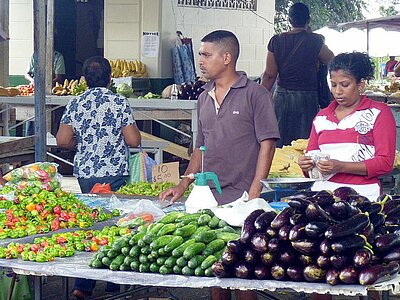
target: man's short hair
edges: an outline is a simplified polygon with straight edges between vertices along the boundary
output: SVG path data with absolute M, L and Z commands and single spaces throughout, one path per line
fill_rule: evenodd
M 304 27 L 310 19 L 310 13 L 308 8 L 305 4 L 301 3 L 295 3 L 290 7 L 289 12 L 289 20 L 290 24 L 294 27 Z
M 208 34 L 202 38 L 201 42 L 208 42 L 216 44 L 225 51 L 229 52 L 232 56 L 234 63 L 236 63 L 240 53 L 240 49 L 239 42 L 237 38 L 232 32 L 224 30 L 217 30 Z
M 83 68 L 83 74 L 86 80 L 87 84 L 89 88 L 98 87 L 106 87 L 109 85 L 111 76 L 111 67 L 109 61 L 103 57 L 99 56 L 89 57 L 84 63 Z

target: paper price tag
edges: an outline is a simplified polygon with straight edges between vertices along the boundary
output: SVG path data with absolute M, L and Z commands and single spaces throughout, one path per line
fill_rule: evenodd
M 180 180 L 179 175 L 179 162 L 170 162 L 172 163 L 167 163 L 156 165 L 152 167 L 152 176 L 153 182 L 171 182 L 177 184 L 179 184 Z

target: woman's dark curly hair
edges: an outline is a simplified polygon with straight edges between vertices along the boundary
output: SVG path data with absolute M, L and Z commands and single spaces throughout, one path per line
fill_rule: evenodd
M 96 56 L 89 58 L 84 62 L 83 69 L 83 74 L 86 80 L 87 84 L 89 88 L 98 87 L 107 87 L 110 82 L 111 76 L 111 67 L 109 61 L 103 57 L 99 56 Z
M 329 65 L 329 72 L 336 71 L 340 70 L 350 75 L 355 78 L 358 84 L 363 79 L 367 81 L 374 78 L 374 63 L 371 59 L 367 53 L 357 52 L 353 52 L 351 53 L 343 53 L 339 54 L 333 58 Z

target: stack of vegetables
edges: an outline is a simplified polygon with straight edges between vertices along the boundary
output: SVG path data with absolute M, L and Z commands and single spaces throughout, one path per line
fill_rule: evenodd
M 182 212 L 170 212 L 159 221 L 148 226 L 140 226 L 129 234 L 115 241 L 112 245 L 103 246 L 92 258 L 89 265 L 95 268 L 107 268 L 114 270 L 149 272 L 165 274 L 178 274 L 202 276 L 212 276 L 211 267 L 220 257 L 228 241 L 238 239 L 239 235 L 235 229 L 231 227 L 224 221 L 215 216 L 212 211 L 206 209 L 193 214 L 189 214 Z
M 22 189 L 18 189 L 14 187 L 6 186 L 0 190 L 0 209 L 5 209 L 0 214 L 0 239 L 11 238 L 19 238 L 32 235 L 54 231 L 64 228 L 71 228 L 75 227 L 84 228 L 92 226 L 95 222 L 104 221 L 112 217 L 112 214 L 104 212 L 102 208 L 93 209 L 88 207 L 71 193 L 67 193 L 58 188 L 53 191 L 43 190 L 36 186 L 29 186 Z M 119 215 L 117 210 L 112 213 Z
M 79 230 L 72 232 L 58 233 L 54 234 L 49 237 L 38 237 L 33 240 L 33 243 L 19 243 L 11 242 L 5 247 L 0 247 L 0 259 L 15 259 L 19 257 L 24 261 L 43 262 L 53 261 L 57 257 L 68 257 L 73 256 L 76 251 L 94 252 L 98 250 L 100 246 L 106 245 L 113 242 L 118 237 L 126 234 L 130 232 L 130 230 L 126 228 L 119 228 L 115 226 L 106 226 L 101 230 Z
M 245 220 L 240 239 L 229 242 L 220 260 L 212 266 L 213 274 L 218 277 L 230 277 L 320 282 L 326 282 L 334 286 L 339 283 L 369 285 L 392 278 L 398 274 L 400 257 L 400 232 L 399 228 L 400 197 L 385 196 L 380 202 L 373 203 L 366 198 L 357 194 L 352 188 L 342 187 L 333 192 L 321 191 L 310 197 L 304 194 L 289 197 L 289 206 L 279 214 L 257 210 L 251 213 Z
M 158 196 L 161 192 L 175 185 L 174 183 L 170 182 L 136 182 L 128 184 L 127 184 L 118 189 L 116 193 L 132 195 Z M 188 196 L 193 188 L 190 185 L 189 188 L 185 191 L 184 196 Z

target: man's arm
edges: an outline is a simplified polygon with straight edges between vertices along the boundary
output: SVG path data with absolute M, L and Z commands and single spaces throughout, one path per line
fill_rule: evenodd
M 334 53 L 324 44 L 323 44 L 319 53 L 318 57 L 320 61 L 326 65 L 328 65 L 330 61 L 331 61 L 334 56 Z
M 260 180 L 267 178 L 275 151 L 275 146 L 276 142 L 275 139 L 268 139 L 260 142 L 260 150 L 258 155 L 256 171 L 249 191 L 249 199 L 259 198 L 262 188 L 262 184 L 261 186 Z
M 261 84 L 265 87 L 266 87 L 270 92 L 275 82 L 278 72 L 278 66 L 277 66 L 275 58 L 274 53 L 268 51 L 266 59 L 266 65 L 262 78 Z
M 168 189 L 160 193 L 159 197 L 160 201 L 164 201 L 167 197 L 172 196 L 171 201 L 170 199 L 171 204 L 181 197 L 187 188 L 193 181 L 193 180 L 186 177 L 184 177 L 177 186 Z M 185 175 L 186 175 L 199 172 L 201 163 L 201 152 L 199 148 L 195 148 L 190 160 L 189 164 L 186 170 Z
M 137 127 L 136 124 L 131 124 L 122 128 L 122 132 L 126 143 L 129 147 L 137 147 L 141 142 L 141 136 L 140 132 Z
M 69 149 L 73 149 L 76 145 L 76 139 L 71 125 L 61 124 L 60 125 L 60 126 L 56 136 L 57 145 L 62 148 Z

